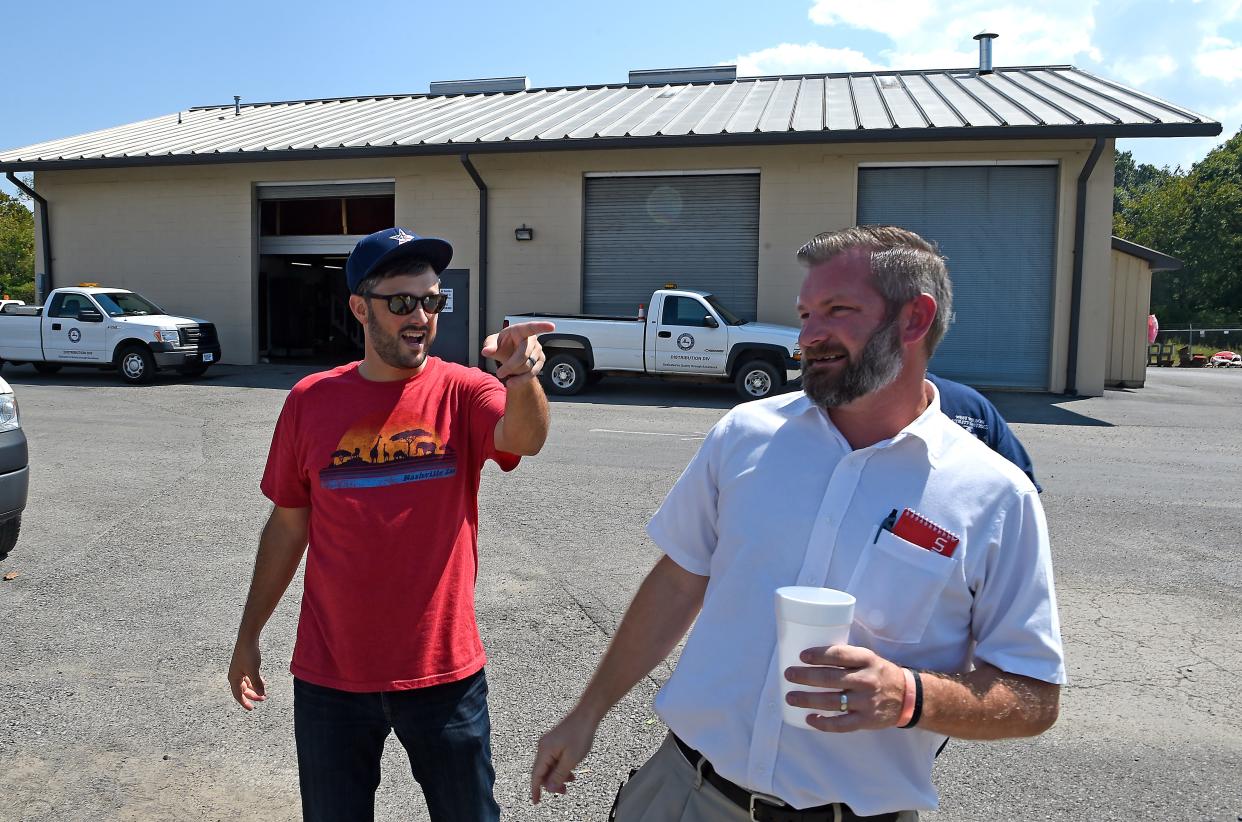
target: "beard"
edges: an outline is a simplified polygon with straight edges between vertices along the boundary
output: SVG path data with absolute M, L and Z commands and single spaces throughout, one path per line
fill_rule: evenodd
M 402 326 L 395 335 L 387 332 L 380 324 L 375 313 L 370 312 L 367 321 L 367 338 L 376 353 L 384 363 L 393 368 L 407 370 L 419 369 L 425 361 L 434 338 L 434 332 L 430 325 L 423 326 L 413 323 Z M 424 334 L 423 342 L 419 351 L 411 351 L 400 335 L 408 332 L 415 332 Z
M 845 348 L 827 345 L 811 347 L 803 351 L 802 364 L 803 388 L 808 397 L 817 405 L 825 409 L 841 407 L 892 383 L 900 373 L 903 365 L 902 351 L 897 317 L 882 325 L 871 334 L 856 360 Z M 809 368 L 813 358 L 833 354 L 843 354 L 846 362 L 839 374 L 821 373 Z

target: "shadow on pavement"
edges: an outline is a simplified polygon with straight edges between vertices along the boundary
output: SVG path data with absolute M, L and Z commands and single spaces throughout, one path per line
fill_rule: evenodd
M 14 366 L 10 364 L 4 366 L 0 373 L 11 385 L 122 388 L 134 390 L 149 390 L 171 385 L 183 385 L 189 387 L 231 387 L 288 390 L 305 376 L 331 367 L 325 365 L 279 364 L 248 366 L 224 365 L 214 366 L 204 376 L 193 378 L 183 377 L 172 371 L 158 373 L 152 382 L 144 385 L 131 385 L 122 381 L 115 371 L 86 368 L 66 368 L 54 374 L 39 374 L 29 365 Z
M 700 383 L 686 383 L 648 379 L 636 379 L 608 377 L 593 385 L 588 385 L 581 394 L 574 396 L 549 395 L 549 401 L 555 404 L 582 404 L 676 408 L 680 407 L 729 409 L 742 402 L 732 384 Z
M 221 366 L 208 372 L 203 378 L 183 381 L 189 385 L 208 385 L 247 388 L 258 388 L 282 390 L 287 391 L 303 378 L 315 373 L 332 369 L 343 363 L 331 364 L 318 363 L 312 364 L 277 363 L 249 366 Z
M 580 395 L 572 396 L 548 396 L 551 403 L 662 407 L 667 408 L 681 407 L 729 409 L 742 402 L 731 384 L 701 383 L 687 383 L 636 378 L 608 377 L 596 384 L 587 386 Z M 984 392 L 997 407 L 1007 422 L 1014 423 L 1100 427 L 1113 427 L 1111 423 L 1075 410 L 1071 406 L 1092 398 L 1068 398 L 1060 394 L 995 391 Z M 786 385 L 785 392 L 800 391 L 800 384 Z
M 1093 398 L 1081 397 L 1071 398 L 1060 394 L 995 391 L 984 391 L 985 396 L 996 406 L 1005 420 L 1010 423 L 1098 427 L 1113 427 L 1112 423 L 1101 420 L 1085 413 L 1087 409 L 1084 405 L 1082 414 L 1072 408 L 1075 404 L 1085 403 Z

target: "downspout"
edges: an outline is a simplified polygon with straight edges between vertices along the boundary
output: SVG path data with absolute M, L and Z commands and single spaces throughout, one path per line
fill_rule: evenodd
M 39 290 L 39 284 L 36 271 L 36 301 L 41 303 L 46 295 L 54 288 L 52 274 L 53 269 L 51 252 L 49 218 L 49 206 L 45 198 L 41 197 L 37 192 L 22 181 L 11 171 L 5 173 L 9 182 L 35 201 L 39 205 L 41 242 L 44 267 L 44 275 L 43 289 Z
M 1077 396 L 1078 392 L 1076 387 L 1083 274 L 1085 237 L 1087 187 L 1089 179 L 1103 150 L 1105 141 L 1103 137 L 1097 137 L 1077 180 L 1072 286 L 1068 353 L 1065 390 L 1066 396 Z
M 479 192 L 479 237 L 478 258 L 479 262 L 478 313 L 478 334 L 477 347 L 481 350 L 486 336 L 488 327 L 487 320 L 488 231 L 488 189 L 472 162 L 468 153 L 463 153 L 460 157 L 461 163 L 474 182 Z M 483 368 L 484 364 L 480 362 L 479 367 Z

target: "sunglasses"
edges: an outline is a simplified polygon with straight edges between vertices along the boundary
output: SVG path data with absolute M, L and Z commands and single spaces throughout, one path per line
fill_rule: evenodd
M 373 292 L 363 294 L 366 298 L 384 300 L 390 313 L 400 316 L 411 314 L 420 304 L 425 312 L 429 315 L 439 314 L 445 307 L 449 296 L 443 293 L 426 294 L 419 296 L 401 293 L 395 294 L 381 294 Z

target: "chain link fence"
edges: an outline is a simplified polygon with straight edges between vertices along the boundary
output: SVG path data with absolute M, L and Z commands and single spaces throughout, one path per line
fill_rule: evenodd
M 1201 328 L 1190 326 L 1182 328 L 1160 328 L 1155 343 L 1149 346 L 1148 365 L 1171 366 L 1200 366 L 1209 364 L 1212 355 L 1220 351 L 1242 352 L 1242 327 L 1231 327 Z

